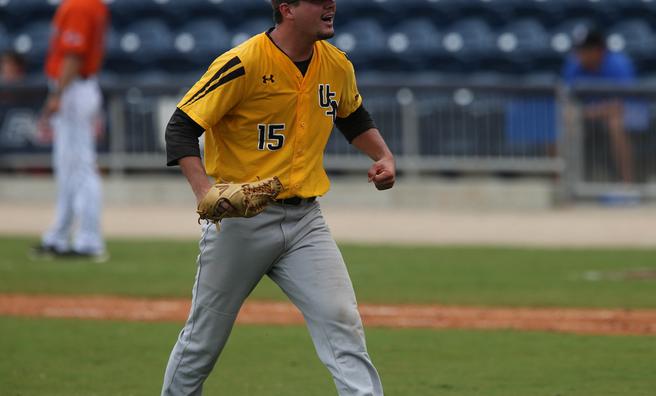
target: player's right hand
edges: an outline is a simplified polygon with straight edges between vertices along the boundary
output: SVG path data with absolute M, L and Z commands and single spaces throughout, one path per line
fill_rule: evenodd
M 43 110 L 43 117 L 50 118 L 54 114 L 58 112 L 61 106 L 61 99 L 60 95 L 55 93 L 51 93 L 48 97 L 45 103 Z

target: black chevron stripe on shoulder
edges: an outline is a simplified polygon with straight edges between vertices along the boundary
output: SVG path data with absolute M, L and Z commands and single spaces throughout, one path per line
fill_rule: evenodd
M 208 88 L 224 73 L 231 68 L 241 63 L 240 58 L 236 56 L 231 59 L 222 66 L 203 87 L 199 90 L 186 102 L 181 106 L 185 106 L 191 103 L 196 101 L 207 94 Z M 241 69 L 243 70 L 243 66 Z
M 220 78 L 216 84 L 212 86 L 204 93 L 199 97 L 196 100 L 200 99 L 214 90 L 223 85 L 241 76 L 245 75 L 245 71 L 244 67 L 239 67 L 241 68 L 236 69 L 228 74 Z

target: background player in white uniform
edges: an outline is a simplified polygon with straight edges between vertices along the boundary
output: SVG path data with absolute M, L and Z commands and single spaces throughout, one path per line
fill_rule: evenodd
M 45 70 L 51 82 L 51 90 L 44 109 L 44 116 L 50 118 L 54 131 L 53 154 L 53 166 L 58 189 L 55 224 L 43 235 L 41 245 L 35 248 L 32 253 L 38 256 L 86 257 L 99 261 L 106 260 L 105 246 L 101 233 L 100 221 L 102 196 L 100 179 L 96 163 L 95 139 L 97 118 L 101 109 L 102 96 L 95 76 L 100 67 L 103 55 L 104 36 L 108 21 L 108 9 L 101 0 L 65 0 L 57 9 L 52 25 L 53 31 Z
M 395 180 L 395 166 L 393 157 L 362 103 L 351 64 L 343 53 L 323 40 L 332 36 L 336 6 L 333 0 L 273 1 L 277 27 L 219 56 L 201 79 L 180 102 L 166 130 L 168 165 L 179 164 L 199 202 L 211 187 L 208 175 L 218 181 L 241 183 L 278 176 L 285 188 L 275 201 L 256 217 L 223 219 L 220 231 L 212 224 L 203 226 L 191 312 L 169 359 L 162 391 L 162 395 L 199 395 L 227 340 L 242 303 L 264 275 L 269 276 L 303 313 L 319 357 L 332 374 L 338 393 L 343 396 L 381 396 L 383 392 L 379 376 L 366 349 L 364 333 L 352 285 L 345 264 L 324 220 L 316 197 L 328 192 L 329 182 L 323 166 L 323 151 L 335 123 L 353 145 L 371 157 L 374 162 L 368 172 L 369 180 L 380 190 L 391 188 Z M 197 138 L 205 132 L 205 167 L 201 161 Z

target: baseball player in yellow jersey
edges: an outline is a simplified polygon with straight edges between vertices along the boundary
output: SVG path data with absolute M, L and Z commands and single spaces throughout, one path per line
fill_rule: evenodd
M 366 349 L 364 333 L 353 289 L 344 261 L 324 221 L 317 198 L 329 190 L 329 181 L 323 167 L 323 151 L 335 123 L 349 141 L 373 160 L 367 176 L 378 190 L 390 189 L 395 181 L 395 166 L 393 156 L 363 105 L 356 83 L 353 67 L 345 54 L 323 40 L 332 37 L 336 5 L 334 0 L 272 0 L 276 25 L 267 32 L 258 35 L 218 57 L 203 76 L 181 100 L 166 129 L 168 165 L 180 165 L 199 203 L 212 186 L 208 174 L 216 181 L 241 183 L 278 176 L 284 187 L 277 200 L 254 218 L 224 218 L 219 232 L 211 222 L 203 226 L 191 312 L 171 354 L 165 374 L 162 395 L 200 395 L 204 381 L 212 369 L 226 342 L 242 303 L 265 274 L 276 282 L 303 314 L 319 357 L 332 374 L 339 395 L 383 395 L 382 385 Z M 205 156 L 202 164 L 197 138 L 205 132 Z

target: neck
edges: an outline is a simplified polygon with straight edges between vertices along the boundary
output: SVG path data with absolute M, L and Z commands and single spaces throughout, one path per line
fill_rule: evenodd
M 307 60 L 312 56 L 315 39 L 309 39 L 302 37 L 299 33 L 294 31 L 291 27 L 286 24 L 282 25 L 278 24 L 270 34 L 270 36 L 276 45 L 294 62 L 299 62 Z

